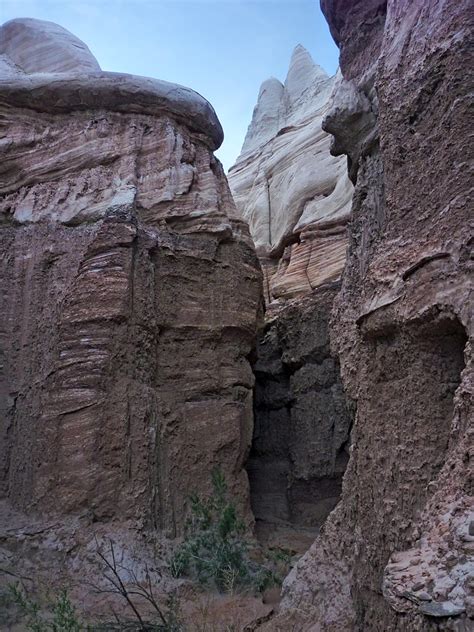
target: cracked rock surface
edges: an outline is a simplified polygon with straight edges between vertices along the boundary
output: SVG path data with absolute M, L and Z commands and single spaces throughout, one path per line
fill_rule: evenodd
M 472 63 L 472 12 L 467 1 L 424 2 L 323 0 L 322 6 L 341 53 L 342 88 L 323 126 L 336 136 L 332 151 L 347 153 L 350 178 L 355 182 L 348 261 L 332 317 L 332 344 L 340 359 L 344 386 L 357 405 L 349 464 L 344 477 L 341 502 L 325 523 L 321 536 L 288 576 L 284 588 L 284 614 L 272 622 L 272 630 L 290 630 L 290 619 L 299 618 L 299 629 L 315 632 L 425 632 L 437 630 L 469 631 L 473 629 L 474 566 L 472 534 L 473 482 L 473 415 L 472 210 L 469 197 L 472 181 L 466 157 L 473 155 L 468 139 L 470 88 L 465 69 Z

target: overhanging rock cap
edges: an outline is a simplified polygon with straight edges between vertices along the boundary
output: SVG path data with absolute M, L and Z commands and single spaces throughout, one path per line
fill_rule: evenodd
M 223 141 L 223 131 L 214 109 L 206 99 L 191 89 L 161 80 L 121 73 L 103 71 L 86 45 L 65 29 L 53 23 L 29 18 L 21 18 L 4 23 L 0 28 L 0 100 L 14 106 L 49 112 L 64 112 L 76 110 L 101 109 L 123 112 L 141 113 L 155 115 L 168 114 L 194 131 L 205 135 L 209 140 L 212 149 L 217 149 Z

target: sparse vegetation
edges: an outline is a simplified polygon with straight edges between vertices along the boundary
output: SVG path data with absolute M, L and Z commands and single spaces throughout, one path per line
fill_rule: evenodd
M 10 602 L 15 605 L 21 618 L 25 625 L 28 632 L 110 632 L 114 631 L 167 632 L 186 632 L 179 617 L 179 601 L 174 594 L 169 594 L 164 608 L 159 606 L 152 591 L 147 586 L 140 584 L 123 585 L 116 575 L 112 573 L 112 568 L 108 567 L 111 573 L 110 578 L 113 583 L 114 589 L 110 591 L 126 600 L 134 613 L 134 621 L 122 620 L 115 614 L 115 623 L 91 624 L 85 624 L 78 615 L 70 599 L 66 590 L 61 590 L 57 597 L 48 603 L 42 604 L 28 596 L 25 591 L 18 583 L 9 586 Z M 144 620 L 135 604 L 133 599 L 138 596 L 146 599 L 153 607 L 158 616 L 155 621 Z
M 271 569 L 252 560 L 249 555 L 250 544 L 245 537 L 245 525 L 238 516 L 235 505 L 229 498 L 225 478 L 220 470 L 214 470 L 212 477 L 213 493 L 210 498 L 204 500 L 195 495 L 191 496 L 191 509 L 192 515 L 188 525 L 186 539 L 176 550 L 170 562 L 171 573 L 176 577 L 187 576 L 197 580 L 202 585 L 216 588 L 222 592 L 232 593 L 237 589 L 245 589 L 259 592 L 279 581 Z
M 136 624 L 136 629 L 144 631 L 157 632 L 185 632 L 179 613 L 179 601 L 175 593 L 168 594 L 165 606 L 161 605 L 155 592 L 156 585 L 160 582 L 161 576 L 157 574 L 152 574 L 147 565 L 145 568 L 144 579 L 140 580 L 132 569 L 125 567 L 117 560 L 113 542 L 109 539 L 109 549 L 107 554 L 98 547 L 97 553 L 102 565 L 102 576 L 104 587 L 94 586 L 97 592 L 111 593 L 120 597 L 127 605 L 133 614 Z M 155 614 L 152 621 L 146 620 L 141 614 L 137 599 L 142 602 L 146 602 Z M 123 626 L 115 629 L 126 629 L 116 616 L 118 624 Z
M 9 592 L 12 603 L 16 605 L 21 616 L 25 619 L 26 629 L 30 632 L 82 632 L 88 629 L 81 621 L 65 589 L 61 591 L 55 599 L 50 603 L 46 609 L 43 609 L 38 602 L 29 597 L 19 583 L 9 585 Z
M 159 601 L 154 589 L 162 577 L 157 574 L 152 574 L 146 566 L 143 579 L 139 580 L 134 571 L 121 564 L 117 558 L 113 542 L 109 540 L 106 552 L 97 544 L 97 554 L 101 568 L 98 584 L 91 585 L 95 592 L 115 595 L 126 603 L 133 616 L 131 620 L 125 618 L 112 611 L 115 622 L 90 624 L 86 624 L 78 614 L 69 597 L 67 589 L 62 589 L 53 599 L 41 598 L 33 599 L 19 582 L 9 585 L 6 597 L 7 606 L 13 606 L 28 632 L 110 632 L 114 631 L 167 632 L 185 632 L 180 616 L 180 603 L 175 593 L 168 594 L 162 605 Z M 146 602 L 152 613 L 147 617 L 141 614 L 142 606 Z
M 95 592 L 116 596 L 129 611 L 129 619 L 111 609 L 114 622 L 104 623 L 85 623 L 73 604 L 65 588 L 51 598 L 42 594 L 33 598 L 20 581 L 10 585 L 4 597 L 15 610 L 28 632 L 109 632 L 116 631 L 163 632 L 208 631 L 217 630 L 211 611 L 202 618 L 204 623 L 192 622 L 184 624 L 180 612 L 180 602 L 175 592 L 165 595 L 157 593 L 162 577 L 160 572 L 140 563 L 140 573 L 122 563 L 124 551 L 117 555 L 112 539 L 97 545 L 96 552 L 100 568 L 95 583 L 89 584 Z M 236 593 L 254 594 L 280 582 L 289 567 L 290 553 L 280 549 L 264 552 L 247 536 L 245 525 L 239 516 L 234 502 L 229 496 L 225 478 L 218 469 L 212 473 L 212 495 L 206 500 L 195 495 L 191 497 L 191 517 L 187 526 L 187 537 L 176 549 L 169 563 L 171 574 L 176 578 L 184 576 L 196 581 L 205 588 L 229 595 Z M 230 632 L 233 626 L 228 624 L 225 630 Z M 119 612 L 127 612 L 123 607 Z

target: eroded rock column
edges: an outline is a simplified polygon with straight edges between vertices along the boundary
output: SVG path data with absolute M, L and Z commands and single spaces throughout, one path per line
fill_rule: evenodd
M 352 185 L 346 174 L 345 158 L 330 156 L 330 137 L 320 126 L 329 108 L 333 93 L 340 80 L 340 76 L 329 77 L 302 46 L 298 45 L 294 50 L 284 84 L 275 78 L 268 79 L 262 85 L 240 156 L 229 172 L 229 181 L 238 210 L 248 223 L 265 275 L 264 289 L 267 303 L 277 299 L 286 300 L 308 294 L 321 285 L 338 280 L 344 266 L 347 243 L 346 225 L 350 215 Z
M 246 226 L 238 217 L 220 163 L 212 156 L 222 139 L 221 127 L 209 103 L 191 90 L 152 79 L 102 72 L 87 48 L 61 27 L 36 20 L 14 20 L 0 28 L 0 103 L 4 138 L 0 206 L 1 274 L 0 384 L 2 492 L 15 507 L 30 512 L 66 515 L 88 512 L 96 520 L 131 520 L 135 524 L 159 527 L 171 536 L 182 532 L 190 492 L 209 492 L 211 469 L 221 467 L 239 507 L 250 521 L 248 482 L 244 467 L 252 435 L 252 372 L 247 358 L 253 346 L 261 296 L 261 273 Z

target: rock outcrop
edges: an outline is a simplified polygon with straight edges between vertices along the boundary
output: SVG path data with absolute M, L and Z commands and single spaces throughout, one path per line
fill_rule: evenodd
M 284 619 L 292 608 L 305 615 L 299 629 L 326 632 L 411 632 L 474 629 L 473 445 L 474 429 L 473 391 L 472 234 L 468 158 L 473 155 L 467 138 L 471 87 L 465 70 L 472 65 L 472 11 L 468 1 L 425 2 L 322 0 L 322 7 L 341 52 L 340 64 L 344 79 L 323 127 L 335 135 L 333 152 L 347 154 L 350 175 L 355 184 L 348 262 L 332 319 L 332 341 L 340 359 L 344 385 L 357 404 L 350 459 L 343 483 L 342 500 L 324 525 L 323 533 L 286 580 L 284 605 L 288 612 L 271 629 L 290 629 Z
M 296 46 L 284 85 L 278 79 L 270 78 L 262 84 L 253 116 L 239 158 L 228 174 L 229 182 L 237 207 L 242 215 L 248 222 L 264 272 L 266 300 L 296 297 L 310 293 L 316 286 L 339 279 L 344 265 L 347 242 L 346 224 L 349 218 L 352 193 L 352 186 L 346 174 L 346 162 L 344 158 L 331 156 L 329 152 L 330 136 L 322 130 L 321 123 L 328 110 L 332 93 L 340 80 L 338 76 L 329 78 L 322 68 L 315 64 L 307 51 L 301 46 Z
M 137 526 L 157 527 L 170 536 L 182 532 L 190 492 L 207 493 L 212 469 L 220 466 L 240 507 L 250 522 L 247 476 L 244 467 L 252 436 L 252 372 L 247 358 L 253 346 L 261 299 L 261 273 L 246 225 L 237 215 L 222 168 L 212 153 L 222 141 L 222 129 L 210 104 L 194 91 L 158 80 L 102 71 L 87 47 L 60 26 L 36 20 L 19 18 L 0 28 L 0 116 L 2 147 L 0 171 L 0 296 L 2 319 L 0 327 L 0 472 L 1 492 L 16 509 L 39 515 L 57 514 L 61 516 L 86 514 L 94 521 L 130 521 Z

